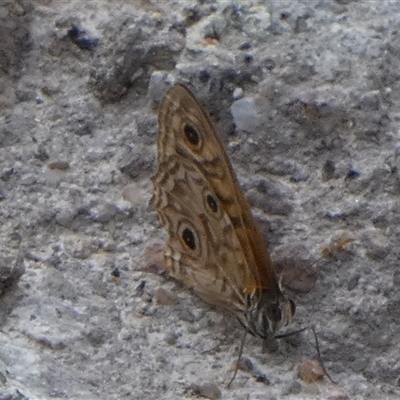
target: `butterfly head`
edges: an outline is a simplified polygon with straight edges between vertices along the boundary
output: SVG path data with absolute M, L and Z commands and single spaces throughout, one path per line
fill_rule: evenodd
M 294 317 L 295 311 L 295 303 L 290 299 L 286 298 L 281 291 L 277 293 L 270 290 L 262 289 L 256 289 L 248 294 L 248 306 L 246 314 L 246 323 L 245 325 L 250 332 L 263 338 L 267 338 L 275 334 L 279 329 L 288 325 Z

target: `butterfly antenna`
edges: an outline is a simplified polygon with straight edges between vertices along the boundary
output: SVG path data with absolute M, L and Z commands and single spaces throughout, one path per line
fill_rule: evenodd
M 232 384 L 235 379 L 236 376 L 239 368 L 240 362 L 242 358 L 243 351 L 246 337 L 248 331 L 246 328 L 241 342 L 241 343 L 239 351 L 239 354 L 235 369 L 234 373 L 232 377 L 227 386 L 227 389 L 229 389 L 231 384 Z

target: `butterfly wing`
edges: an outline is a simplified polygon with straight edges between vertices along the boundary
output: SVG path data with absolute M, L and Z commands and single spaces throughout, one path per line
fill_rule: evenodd
M 177 154 L 171 154 L 162 161 L 154 180 L 155 189 L 154 204 L 157 209 L 162 222 L 168 230 L 169 236 L 166 252 L 166 262 L 169 273 L 189 287 L 193 288 L 203 299 L 210 303 L 219 305 L 234 312 L 244 313 L 246 308 L 245 298 L 241 290 L 242 282 L 249 279 L 248 268 L 233 226 L 229 218 L 206 179 L 196 165 Z
M 244 293 L 257 288 L 268 289 L 272 293 L 280 293 L 275 271 L 271 263 L 265 244 L 245 198 L 242 193 L 224 148 L 207 115 L 194 97 L 184 86 L 176 85 L 170 89 L 164 98 L 159 111 L 159 128 L 158 147 L 159 169 L 153 180 L 155 187 L 155 205 L 162 221 L 169 231 L 169 247 L 167 253 L 167 263 L 172 275 L 192 287 L 209 302 L 216 304 L 227 303 L 227 308 L 232 308 L 232 299 L 236 307 L 242 309 L 245 305 Z

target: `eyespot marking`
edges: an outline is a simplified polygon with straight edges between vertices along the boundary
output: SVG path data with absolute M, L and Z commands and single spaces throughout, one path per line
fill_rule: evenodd
M 182 232 L 182 239 L 186 246 L 190 248 L 191 250 L 195 250 L 197 246 L 196 245 L 195 235 L 194 235 L 193 231 L 189 228 L 185 228 Z
M 207 194 L 206 197 L 206 202 L 209 208 L 212 212 L 216 213 L 218 210 L 219 209 L 218 204 L 216 200 L 213 195 L 209 194 Z
M 191 125 L 190 124 L 186 124 L 184 127 L 184 131 L 186 138 L 189 142 L 191 144 L 194 146 L 196 146 L 199 144 L 200 140 L 200 135 L 198 131 Z

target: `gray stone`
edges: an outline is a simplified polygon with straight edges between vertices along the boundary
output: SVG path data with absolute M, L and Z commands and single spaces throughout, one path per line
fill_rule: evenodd
M 190 389 L 198 387 L 200 394 L 228 399 L 255 398 L 327 398 L 347 393 L 348 398 L 399 398 L 400 333 L 399 266 L 400 253 L 399 70 L 400 44 L 398 3 L 387 0 L 377 2 L 341 1 L 214 1 L 56 2 L 46 1 L 5 1 L 0 7 L 0 317 L 0 399 L 173 399 L 191 396 Z M 183 286 L 167 278 L 162 251 L 165 236 L 149 203 L 156 156 L 157 107 L 167 87 L 176 81 L 188 85 L 214 121 L 241 184 L 268 239 L 272 261 L 283 269 L 282 280 L 298 308 L 292 328 L 315 325 L 324 363 L 342 390 L 335 392 L 325 377 L 316 387 L 297 383 L 295 374 L 302 359 L 315 357 L 315 341 L 309 331 L 268 345 L 277 351 L 263 352 L 260 339 L 247 336 L 243 354 L 257 366 L 257 376 L 241 369 L 230 389 L 226 389 L 244 332 L 229 313 L 204 303 Z M 160 288 L 170 293 L 179 306 L 167 306 L 159 301 Z M 347 237 L 356 239 L 348 246 L 334 247 Z M 257 379 L 268 376 L 268 390 Z

